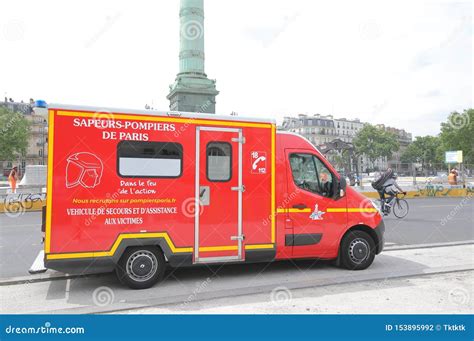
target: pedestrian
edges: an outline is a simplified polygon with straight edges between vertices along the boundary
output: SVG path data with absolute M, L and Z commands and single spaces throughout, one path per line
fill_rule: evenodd
M 11 189 L 11 193 L 16 193 L 17 182 L 18 178 L 18 169 L 16 166 L 12 168 L 9 175 L 8 180 L 10 184 Z
M 458 174 L 455 168 L 452 168 L 448 176 L 448 181 L 449 185 L 457 185 L 457 178 Z

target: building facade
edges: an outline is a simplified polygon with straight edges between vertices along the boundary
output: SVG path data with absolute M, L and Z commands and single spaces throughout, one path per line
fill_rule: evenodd
M 5 176 L 13 166 L 18 166 L 21 175 L 22 173 L 23 175 L 26 165 L 47 165 L 48 147 L 47 141 L 48 133 L 47 110 L 42 108 L 34 108 L 32 104 L 15 102 L 1 102 L 0 106 L 6 107 L 14 113 L 23 115 L 30 125 L 30 133 L 28 141 L 28 146 L 25 154 L 19 156 L 13 160 L 0 160 L 0 168 L 1 166 L 0 176 Z M 12 114 L 11 125 L 14 126 L 15 122 L 15 116 Z
M 362 122 L 358 119 L 335 118 L 331 115 L 325 115 L 316 114 L 314 115 L 300 114 L 296 117 L 285 117 L 282 125 L 280 129 L 285 130 L 299 134 L 305 137 L 320 149 L 324 149 L 329 142 L 342 141 L 350 147 L 353 147 L 353 141 L 357 134 L 367 123 Z M 378 125 L 379 128 L 382 128 L 395 134 L 400 144 L 400 150 L 394 154 L 391 160 L 387 160 L 387 158 L 379 158 L 373 163 L 364 155 L 360 156 L 356 161 L 356 165 L 348 166 L 348 162 L 345 158 L 342 151 L 330 151 L 325 156 L 341 170 L 353 172 L 369 172 L 375 170 L 382 170 L 391 167 L 400 171 L 403 167 L 400 163 L 400 155 L 412 140 L 412 135 L 404 130 Z
M 401 156 L 413 139 L 412 133 L 407 132 L 403 129 L 399 129 L 392 127 L 388 127 L 380 123 L 377 127 L 378 127 L 395 135 L 400 147 L 398 151 L 393 154 L 391 159 L 387 161 L 388 166 L 394 169 L 398 173 L 407 173 L 411 171 L 409 164 L 404 164 L 399 161 Z

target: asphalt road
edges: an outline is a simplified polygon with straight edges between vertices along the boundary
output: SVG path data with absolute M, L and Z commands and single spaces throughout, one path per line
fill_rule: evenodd
M 391 215 L 385 218 L 386 224 L 386 246 L 452 242 L 457 241 L 473 240 L 474 201 L 472 197 L 467 199 L 459 198 L 441 198 L 409 199 L 410 211 L 407 217 L 400 220 Z M 9 217 L 4 214 L 0 214 L 0 278 L 23 276 L 28 275 L 28 270 L 37 255 L 38 251 L 42 249 L 40 225 L 41 217 L 39 212 L 30 212 L 15 218 Z

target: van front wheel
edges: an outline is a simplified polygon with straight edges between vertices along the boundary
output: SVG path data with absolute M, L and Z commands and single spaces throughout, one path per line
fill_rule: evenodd
M 349 231 L 344 237 L 341 244 L 340 255 L 341 264 L 346 268 L 352 270 L 363 270 L 370 266 L 375 258 L 376 248 L 374 241 L 366 232 L 360 231 Z
M 166 263 L 162 252 L 156 247 L 133 247 L 127 249 L 121 258 L 116 269 L 117 276 L 122 283 L 134 289 L 145 289 L 151 287 L 160 280 L 161 280 L 164 274 Z

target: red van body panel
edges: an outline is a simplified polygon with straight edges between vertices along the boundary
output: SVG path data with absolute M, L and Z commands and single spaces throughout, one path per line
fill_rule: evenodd
M 127 247 L 139 245 L 155 245 L 160 247 L 171 266 L 183 266 L 205 263 L 268 261 L 297 258 L 337 258 L 341 239 L 349 229 L 355 227 L 372 229 L 380 252 L 383 245 L 383 232 L 376 231 L 382 219 L 369 200 L 349 187 L 341 197 L 328 197 L 301 188 L 294 178 L 291 161 L 296 158 L 311 158 L 331 176 L 335 185 L 341 178 L 332 166 L 309 141 L 295 134 L 276 132 L 275 122 L 216 117 L 210 115 L 182 116 L 176 113 L 149 114 L 115 110 L 108 111 L 52 106 L 49 110 L 49 146 L 45 249 L 45 267 L 67 272 L 95 272 L 112 270 Z

